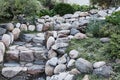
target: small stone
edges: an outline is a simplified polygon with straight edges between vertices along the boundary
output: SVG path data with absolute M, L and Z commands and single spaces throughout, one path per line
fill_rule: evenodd
M 56 66 L 54 70 L 54 74 L 58 74 L 58 73 L 66 71 L 66 65 L 62 64 L 60 64 Z
M 43 65 L 34 65 L 30 67 L 28 67 L 28 69 L 27 73 L 32 75 L 36 75 L 44 72 L 44 70 L 45 70 Z
M 76 34 L 75 34 L 74 38 L 77 39 L 83 39 L 88 37 L 84 34 L 82 33 L 78 33 Z
M 25 24 L 21 24 L 20 29 L 22 31 L 27 31 L 27 25 Z
M 92 63 L 91 63 L 88 61 L 82 58 L 81 58 L 77 59 L 77 61 L 75 63 L 76 68 L 82 73 L 88 73 L 92 72 L 93 68 Z
M 42 31 L 43 27 L 43 24 L 38 24 L 36 27 L 37 32 L 38 31 Z
M 110 38 L 106 38 L 108 37 L 104 38 L 101 38 L 100 41 L 104 43 L 110 42 Z
M 47 49 L 49 50 L 51 46 L 55 43 L 55 41 L 54 37 L 50 36 L 47 41 Z
M 75 60 L 74 59 L 70 59 L 70 60 L 67 65 L 68 68 L 73 67 L 75 63 Z
M 108 16 L 106 15 L 108 14 L 104 11 L 99 11 L 98 14 L 99 15 L 102 17 Z
M 11 42 L 11 38 L 10 35 L 6 34 L 4 34 L 2 38 L 2 40 L 4 43 L 7 48 L 9 46 Z
M 14 29 L 14 25 L 11 23 L 7 23 L 6 27 L 7 25 L 7 30 L 10 31 L 12 31 Z
M 54 67 L 48 65 L 46 66 L 45 67 L 45 74 L 48 76 L 52 76 L 54 73 Z
M 0 27 L 0 35 L 1 35 L 5 34 L 7 30 L 3 28 Z
M 66 57 L 64 55 L 58 59 L 58 64 L 63 64 L 67 62 Z
M 81 74 L 80 73 L 80 71 L 79 71 L 75 68 L 73 69 L 68 73 L 75 75 Z
M 89 75 L 85 75 L 82 80 L 89 80 Z
M 16 28 L 20 28 L 21 24 L 19 23 L 17 23 L 16 26 Z
M 18 50 L 14 50 L 14 52 L 12 49 L 11 51 L 7 51 L 6 54 L 6 60 L 9 61 L 18 61 L 19 59 L 19 51 Z
M 54 57 L 49 60 L 48 61 L 49 65 L 54 66 L 56 66 L 58 62 L 58 58 L 56 57 Z
M 74 80 L 74 75 L 70 74 L 68 74 L 65 78 L 64 80 Z
M 29 31 L 34 31 L 35 30 L 35 26 L 33 25 L 29 25 L 28 28 Z
M 20 54 L 20 61 L 31 62 L 34 60 L 33 51 L 32 50 L 29 50 L 25 51 L 21 51 Z
M 78 30 L 74 28 L 73 27 L 70 31 L 70 35 L 74 35 L 80 32 L 78 31 L 80 30 Z
M 107 63 L 103 61 L 98 61 L 100 62 L 95 62 L 93 65 L 94 68 L 98 68 L 103 66 Z
M 22 71 L 23 68 L 21 67 L 4 67 L 2 70 L 2 75 L 6 77 L 11 78 L 18 74 L 21 70 Z
M 74 59 L 78 57 L 79 56 L 79 52 L 75 50 L 71 50 L 69 53 L 70 58 Z
M 12 32 L 14 36 L 14 40 L 17 40 L 19 37 L 20 33 L 20 29 L 18 28 L 14 28 L 14 30 Z
M 57 56 L 57 53 L 53 50 L 52 49 L 48 51 L 48 58 L 50 59 Z

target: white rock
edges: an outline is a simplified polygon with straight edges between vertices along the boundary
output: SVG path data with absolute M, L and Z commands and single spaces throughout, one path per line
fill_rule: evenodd
M 21 24 L 19 23 L 17 23 L 16 26 L 16 28 L 20 28 Z
M 37 32 L 38 31 L 42 31 L 43 27 L 43 24 L 38 24 L 36 27 Z
M 10 35 L 6 34 L 5 34 L 2 36 L 2 40 L 6 46 L 7 48 L 9 46 L 11 42 L 11 38 Z
M 76 50 L 71 50 L 69 53 L 70 58 L 74 59 L 78 57 L 79 56 L 79 52 Z
M 3 53 L 5 53 L 5 46 L 3 42 L 0 42 L 0 51 Z
M 50 64 L 48 65 L 55 66 L 56 66 L 58 62 L 58 58 L 56 57 L 51 58 L 48 62 Z
M 81 80 L 89 80 L 89 75 L 85 75 L 83 79 Z
M 2 70 L 2 75 L 6 77 L 11 78 L 18 74 L 21 70 L 22 71 L 23 68 L 21 67 L 4 67 Z
M 45 67 L 45 74 L 48 76 L 52 76 L 54 72 L 54 67 L 47 65 Z
M 14 28 L 14 30 L 12 32 L 14 36 L 14 40 L 17 40 L 19 37 L 20 33 L 20 29 L 18 28 Z
M 104 11 L 99 11 L 98 14 L 99 15 L 102 17 L 108 16 L 106 15 L 108 14 Z
M 8 31 L 12 31 L 14 29 L 14 25 L 12 23 L 8 23 L 7 25 L 7 29 Z
M 95 62 L 93 65 L 94 68 L 98 68 L 105 65 L 107 63 L 103 61 L 98 61 L 100 62 Z
M 51 49 L 50 48 L 55 42 L 55 41 L 54 37 L 50 36 L 47 41 L 47 49 Z
M 64 64 L 60 64 L 56 66 L 54 70 L 54 74 L 57 74 L 61 72 L 65 72 L 66 70 L 66 65 Z
M 29 31 L 34 31 L 35 30 L 35 26 L 33 25 L 29 25 L 28 28 Z
M 75 61 L 76 60 L 72 59 L 68 62 L 67 67 L 69 68 L 73 66 L 74 66 Z
M 48 58 L 50 59 L 57 56 L 57 53 L 53 50 L 52 49 L 48 51 Z
M 75 34 L 74 38 L 77 39 L 83 39 L 88 37 L 84 34 L 82 33 L 78 33 L 76 34 Z
M 27 31 L 27 25 L 25 24 L 21 24 L 20 29 L 22 31 Z
M 9 32 L 8 34 L 10 35 L 11 42 L 10 43 L 12 44 L 14 40 L 14 36 L 13 33 Z

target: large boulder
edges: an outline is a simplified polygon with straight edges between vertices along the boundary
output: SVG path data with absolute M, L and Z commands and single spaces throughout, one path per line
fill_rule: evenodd
M 12 32 L 14 36 L 14 40 L 17 40 L 19 38 L 20 32 L 21 32 L 19 28 L 14 28 Z
M 11 39 L 10 35 L 6 34 L 5 33 L 2 37 L 2 41 L 3 41 L 6 47 L 8 47 L 9 46 L 11 42 Z
M 88 73 L 92 72 L 93 68 L 92 63 L 91 63 L 88 61 L 82 58 L 80 58 L 76 60 L 75 65 L 78 70 L 82 73 Z
M 12 23 L 8 23 L 6 24 L 7 28 L 8 31 L 12 31 L 14 29 L 14 25 Z

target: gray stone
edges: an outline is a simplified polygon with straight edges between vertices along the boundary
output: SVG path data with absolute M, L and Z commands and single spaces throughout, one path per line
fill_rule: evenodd
M 6 52 L 6 57 L 5 57 L 7 61 L 19 61 L 19 51 L 17 50 L 11 50 Z
M 66 48 L 68 45 L 68 43 L 57 43 L 53 45 L 52 48 L 54 50 L 56 50 L 60 48 Z
M 70 19 L 72 16 L 72 14 L 65 14 L 63 17 L 63 18 L 68 19 Z
M 16 26 L 16 28 L 20 28 L 21 24 L 19 23 L 17 23 Z
M 32 41 L 35 43 L 37 43 L 44 44 L 45 38 L 43 37 L 34 37 Z
M 7 30 L 3 28 L 0 27 L 0 35 L 1 35 L 5 34 Z
M 113 72 L 111 67 L 109 66 L 105 66 L 107 65 L 103 66 L 99 68 L 93 70 L 93 74 L 95 74 L 99 76 L 110 77 Z
M 52 76 L 54 73 L 54 67 L 47 65 L 45 67 L 45 74 L 48 76 Z
M 27 31 L 28 29 L 26 24 L 21 24 L 20 29 L 22 31 Z
M 47 46 L 46 44 L 48 51 L 51 47 L 55 42 L 55 41 L 54 37 L 50 36 L 47 41 Z
M 92 72 L 93 68 L 92 63 L 91 63 L 88 61 L 82 58 L 81 58 L 77 59 L 77 61 L 75 63 L 76 68 L 82 73 L 88 73 Z
M 58 64 L 65 64 L 67 61 L 66 57 L 64 55 L 58 59 Z
M 20 39 L 25 42 L 29 42 L 33 40 L 32 39 L 36 36 L 33 34 L 22 34 L 21 36 L 20 34 Z
M 23 68 L 21 67 L 4 67 L 2 70 L 2 75 L 5 77 L 11 78 L 18 74 L 21 70 L 22 71 Z
M 60 30 L 62 31 L 58 31 L 58 35 L 59 34 L 69 35 L 70 34 L 70 30 Z
M 75 60 L 74 59 L 70 59 L 70 60 L 67 65 L 68 68 L 73 67 L 75 64 Z
M 66 70 L 66 65 L 64 64 L 60 64 L 56 66 L 54 70 L 54 74 L 57 74 L 61 72 L 65 72 Z
M 57 56 L 57 53 L 53 50 L 52 49 L 48 51 L 48 58 L 50 59 Z
M 78 33 L 76 34 L 75 34 L 74 38 L 77 39 L 83 39 L 88 37 L 84 34 L 82 33 Z
M 74 28 L 73 27 L 70 31 L 70 35 L 76 35 L 74 34 L 79 33 L 79 30 L 78 30 Z
M 43 24 L 38 24 L 36 27 L 37 32 L 38 31 L 42 31 L 43 27 Z
M 12 23 L 8 23 L 6 24 L 7 28 L 8 31 L 12 31 L 14 29 L 14 25 Z
M 34 31 L 35 29 L 35 25 L 29 25 L 28 28 L 29 31 Z
M 103 17 L 107 16 L 107 13 L 106 12 L 101 10 L 102 11 L 98 11 L 98 15 L 102 17 Z
M 44 72 L 45 68 L 45 66 L 43 65 L 34 65 L 30 67 L 28 67 L 28 69 L 27 73 L 32 75 L 36 75 Z
M 10 39 L 11 39 L 10 41 L 11 45 L 14 41 L 14 37 L 13 33 L 9 32 L 8 34 L 10 35 Z
M 104 43 L 110 42 L 110 38 L 106 38 L 108 37 L 104 38 L 101 38 L 100 41 Z
M 107 63 L 103 61 L 98 61 L 100 62 L 95 62 L 93 65 L 94 68 L 98 68 L 103 66 Z
M 31 62 L 34 60 L 33 51 L 32 50 L 29 50 L 25 51 L 21 51 L 20 54 L 20 61 Z
M 78 57 L 79 56 L 79 52 L 75 50 L 71 50 L 69 53 L 70 58 L 74 59 Z
M 54 57 L 49 60 L 48 61 L 49 65 L 54 66 L 56 66 L 58 62 L 58 58 L 56 57 Z
M 79 72 L 76 68 L 74 68 L 68 73 L 75 75 L 76 75 L 80 74 L 80 70 Z
M 2 63 L 4 59 L 4 54 L 0 49 L 0 63 Z
M 64 80 L 75 80 L 74 77 L 74 75 L 70 74 L 68 74 L 65 78 Z

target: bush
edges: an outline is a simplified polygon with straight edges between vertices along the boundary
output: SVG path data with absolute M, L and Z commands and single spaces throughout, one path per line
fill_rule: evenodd
M 107 16 L 106 19 L 107 21 L 116 25 L 120 25 L 120 11 L 119 11 L 112 13 L 112 15 L 111 16 Z
M 119 58 L 120 60 L 120 35 L 115 33 L 111 35 L 111 39 L 110 44 L 105 48 L 107 48 L 106 51 L 111 58 L 114 59 Z
M 52 16 L 54 16 L 56 13 L 55 14 L 54 10 L 45 9 L 41 9 L 38 15 L 40 17 L 47 15 Z
M 13 19 L 14 18 L 20 14 L 25 14 L 25 16 L 32 16 L 38 13 L 40 9 L 40 2 L 37 0 L 0 0 L 0 8 L 1 12 L 0 13 L 0 17 L 1 17 L 5 18 L 3 17 L 7 18 L 6 17 L 10 18 L 11 15 Z
M 103 37 L 104 36 L 101 31 L 102 30 L 99 30 L 103 28 L 104 30 L 104 27 L 103 26 L 105 25 L 105 21 L 100 21 L 96 20 L 94 21 L 92 20 L 88 25 L 86 29 L 86 33 L 94 34 L 92 35 L 95 37 Z M 106 29 L 107 28 L 105 28 L 105 29 Z
M 64 3 L 60 3 L 56 5 L 55 4 L 54 10 L 56 13 L 62 16 L 69 13 L 70 15 L 70 13 L 74 13 L 74 8 L 69 4 Z

